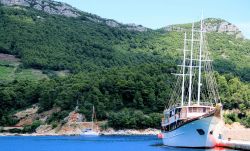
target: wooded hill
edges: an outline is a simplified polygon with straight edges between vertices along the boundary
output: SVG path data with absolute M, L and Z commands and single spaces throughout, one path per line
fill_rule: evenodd
M 14 78 L 14 80 L 2 80 L 0 87 L 0 126 L 13 125 L 18 121 L 11 115 L 17 111 L 30 106 L 35 103 L 39 104 L 39 113 L 54 107 L 59 107 L 64 111 L 53 114 L 48 123 L 54 122 L 59 124 L 68 113 L 74 109 L 78 100 L 81 113 L 85 114 L 88 119 L 91 113 L 91 106 L 95 105 L 99 121 L 108 118 L 110 126 L 117 128 L 134 128 L 159 127 L 162 112 L 171 93 L 175 78 L 171 73 L 176 72 L 176 64 L 179 60 L 181 52 L 177 50 L 182 47 L 183 32 L 176 30 L 168 31 L 160 29 L 156 30 L 146 29 L 145 31 L 137 30 L 138 26 L 132 26 L 126 25 L 112 26 L 103 19 L 95 15 L 82 12 L 78 17 L 67 17 L 62 15 L 50 14 L 29 7 L 15 6 L 0 6 L 0 52 L 13 55 L 21 59 L 21 63 L 18 67 L 20 71 L 29 68 L 42 70 L 48 77 L 37 80 Z M 215 31 L 207 33 L 208 45 L 214 59 L 215 71 L 222 101 L 225 109 L 239 109 L 242 114 L 229 116 L 228 121 L 239 121 L 250 127 L 250 116 L 248 112 L 250 105 L 250 40 L 237 38 L 235 34 L 229 34 L 225 32 L 219 33 Z M 63 78 L 50 73 L 62 70 L 67 70 L 71 73 Z M 214 19 L 218 25 L 225 21 L 218 19 Z M 184 28 L 189 28 L 191 24 L 185 24 Z M 208 18 L 206 24 L 212 21 Z

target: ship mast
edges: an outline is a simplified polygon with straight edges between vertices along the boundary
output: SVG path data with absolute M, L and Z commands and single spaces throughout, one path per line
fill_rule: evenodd
M 203 12 L 202 15 L 200 23 L 200 39 L 199 54 L 199 64 L 198 68 L 199 66 L 198 79 L 198 91 L 197 100 L 197 104 L 200 105 L 200 98 L 201 84 L 202 86 L 201 79 L 201 74 L 202 58 L 202 54 L 203 38 Z
M 94 119 L 95 109 L 93 104 L 92 118 L 92 131 L 94 128 Z
M 186 39 L 187 41 L 186 37 L 187 39 L 186 35 L 186 31 L 185 33 L 184 42 L 183 57 L 183 64 L 182 79 L 182 93 L 181 102 L 181 106 L 183 106 L 184 102 L 184 95 L 185 81 L 185 68 L 186 64 L 185 66 L 186 56 L 186 50 L 187 52 L 186 47 Z
M 202 14 L 200 24 L 200 29 L 195 30 L 195 25 L 193 21 L 192 28 L 191 32 L 184 32 L 184 47 L 180 50 L 183 51 L 183 57 L 182 64 L 177 66 L 181 66 L 180 73 L 172 73 L 178 76 L 182 76 L 177 79 L 176 85 L 174 89 L 174 93 L 172 94 L 168 105 L 171 107 L 176 103 L 176 98 L 180 99 L 182 100 L 178 100 L 178 104 L 181 104 L 181 106 L 191 106 L 194 102 L 196 106 L 197 105 L 201 105 L 201 102 L 205 101 L 213 99 L 216 103 L 219 97 L 217 88 L 216 81 L 213 74 L 213 68 L 211 62 L 214 60 L 210 60 L 206 40 L 206 32 L 205 23 L 203 19 L 203 12 Z M 208 98 L 206 99 L 204 101 L 204 98 Z M 204 82 L 204 87 L 203 85 Z
M 190 58 L 190 62 L 189 69 L 190 67 L 189 72 L 189 94 L 188 103 L 189 107 L 191 104 L 192 90 L 192 68 L 193 54 L 194 39 L 194 23 L 192 23 L 192 33 L 191 37 L 192 35 L 191 39 L 191 43 Z

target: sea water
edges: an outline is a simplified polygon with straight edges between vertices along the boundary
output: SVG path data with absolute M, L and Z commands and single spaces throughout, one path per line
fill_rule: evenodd
M 222 151 L 220 150 L 227 151 L 231 151 L 228 149 L 219 148 L 209 149 L 195 149 L 179 148 L 169 147 L 163 146 L 161 140 L 157 139 L 156 136 L 4 136 L 0 138 L 0 151 L 190 151 L 194 150 L 195 151 L 211 151 L 215 150 Z

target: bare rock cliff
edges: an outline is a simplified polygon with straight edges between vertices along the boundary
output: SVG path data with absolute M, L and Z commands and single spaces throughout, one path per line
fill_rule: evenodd
M 105 24 L 110 27 L 115 28 L 121 28 L 133 31 L 136 31 L 143 32 L 148 30 L 149 29 L 140 25 L 130 24 L 123 24 L 118 22 L 114 20 L 109 19 L 105 19 L 93 14 L 86 13 L 75 8 L 67 4 L 62 2 L 58 2 L 51 0 L 0 0 L 0 4 L 7 6 L 20 6 L 33 8 L 38 10 L 43 11 L 49 14 L 64 15 L 62 16 L 71 17 L 78 17 L 83 15 L 83 14 L 87 15 L 85 17 L 90 21 L 98 23 L 102 23 Z
M 39 10 L 41 10 L 47 13 L 52 14 L 63 15 L 69 17 L 75 17 L 80 16 L 80 14 L 78 10 L 67 4 L 66 3 L 58 2 L 50 0 L 0 0 L 0 3 L 4 5 L 11 6 L 21 6 L 30 7 Z
M 233 35 L 237 38 L 244 38 L 243 34 L 242 33 L 237 26 L 224 20 L 220 19 L 213 18 L 209 18 L 204 20 L 205 28 L 206 31 L 208 32 L 212 32 L 225 33 L 229 35 Z M 164 31 L 182 31 L 187 30 L 188 27 L 191 27 L 191 24 L 183 24 L 179 25 L 170 25 L 163 28 L 161 29 Z M 199 27 L 201 23 L 197 22 L 195 24 L 196 27 Z

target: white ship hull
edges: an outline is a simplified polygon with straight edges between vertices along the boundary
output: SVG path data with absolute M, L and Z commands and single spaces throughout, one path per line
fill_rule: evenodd
M 101 135 L 97 132 L 93 131 L 86 131 L 88 132 L 84 132 L 80 135 L 85 136 L 97 136 Z
M 206 31 L 203 19 L 200 20 L 200 29 L 197 30 L 193 22 L 191 32 L 185 32 L 184 37 L 183 57 L 182 64 L 180 65 L 182 73 L 174 74 L 178 76 L 176 85 L 174 88 L 168 104 L 168 108 L 163 111 L 164 117 L 162 121 L 163 144 L 168 146 L 181 147 L 211 148 L 216 146 L 222 136 L 219 129 L 220 127 L 221 112 L 222 106 L 219 101 L 220 99 L 215 78 L 209 53 L 207 50 L 205 34 Z
M 218 124 L 220 119 L 214 116 L 209 116 L 211 117 L 207 117 L 196 120 L 186 124 L 172 131 L 168 132 L 163 132 L 163 144 L 168 146 L 181 147 L 189 147 L 210 148 L 215 147 L 218 140 L 219 134 L 219 130 L 216 130 L 217 124 Z M 199 134 L 197 130 L 202 129 L 204 133 L 203 135 Z

